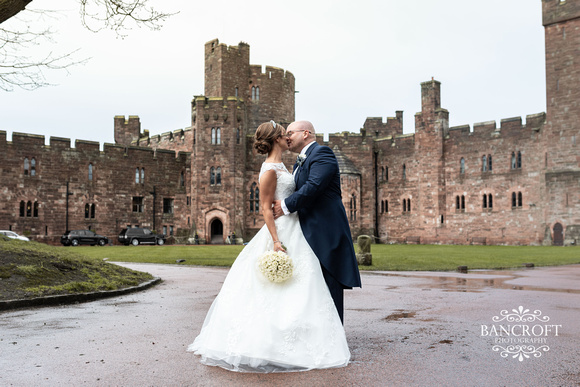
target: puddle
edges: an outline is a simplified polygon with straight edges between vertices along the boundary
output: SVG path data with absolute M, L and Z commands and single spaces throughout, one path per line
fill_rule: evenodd
M 410 312 L 399 310 L 395 313 L 393 313 L 388 316 L 384 318 L 384 320 L 389 321 L 397 321 L 404 318 L 413 318 L 416 314 L 416 312 Z
M 467 292 L 478 293 L 486 291 L 490 289 L 508 289 L 526 291 L 541 291 L 580 294 L 580 289 L 550 288 L 550 287 L 527 285 L 516 285 L 508 283 L 520 278 L 527 278 L 533 281 L 533 278 L 524 276 L 510 271 L 511 272 L 479 270 L 473 270 L 466 274 L 462 274 L 451 272 L 448 274 L 435 272 L 431 275 L 427 272 L 419 272 L 411 274 L 407 273 L 381 272 L 369 272 L 369 274 L 397 277 L 402 277 L 431 280 L 428 284 L 423 283 L 411 284 L 409 286 L 421 288 L 421 290 L 426 291 L 433 289 L 439 289 L 446 292 Z

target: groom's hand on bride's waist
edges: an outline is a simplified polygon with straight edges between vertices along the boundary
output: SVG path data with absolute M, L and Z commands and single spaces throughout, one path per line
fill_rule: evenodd
M 283 209 L 282 209 L 280 200 L 275 200 L 273 203 L 273 209 L 274 219 L 276 219 L 284 215 Z

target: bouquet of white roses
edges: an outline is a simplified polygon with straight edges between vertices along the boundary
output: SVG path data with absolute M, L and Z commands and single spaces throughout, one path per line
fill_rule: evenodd
M 285 252 L 279 251 L 278 252 L 272 251 L 268 251 L 258 258 L 258 267 L 260 271 L 266 278 L 272 282 L 278 283 L 283 282 L 292 277 L 293 271 L 293 263 L 290 257 Z

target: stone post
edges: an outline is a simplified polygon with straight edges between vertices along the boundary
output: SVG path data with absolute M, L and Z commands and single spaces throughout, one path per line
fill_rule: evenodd
M 372 265 L 372 258 L 371 249 L 372 237 L 367 235 L 360 235 L 357 239 L 358 251 L 356 255 L 357 261 L 359 265 L 363 265 L 368 266 Z

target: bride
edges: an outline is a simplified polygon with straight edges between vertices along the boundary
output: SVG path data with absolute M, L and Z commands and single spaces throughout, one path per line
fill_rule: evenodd
M 294 179 L 282 162 L 282 153 L 288 149 L 284 127 L 271 121 L 259 126 L 256 132 L 254 146 L 258 153 L 268 155 L 260 170 L 259 180 L 263 215 L 266 223 L 239 255 L 232 266 L 219 293 L 209 309 L 200 333 L 187 350 L 201 356 L 201 362 L 206 365 L 219 366 L 232 371 L 249 372 L 277 372 L 300 371 L 346 366 L 351 358 L 343 327 L 324 279 L 319 261 L 303 236 L 297 213 L 273 220 L 272 201 L 290 196 L 295 190 Z M 257 260 L 265 251 L 287 251 L 294 264 L 293 276 L 284 282 L 276 283 L 268 281 L 259 270 Z

